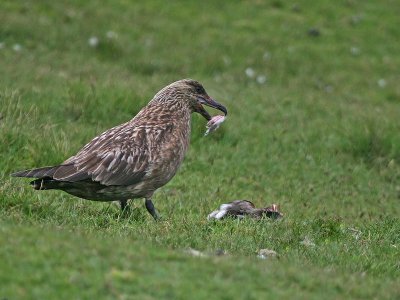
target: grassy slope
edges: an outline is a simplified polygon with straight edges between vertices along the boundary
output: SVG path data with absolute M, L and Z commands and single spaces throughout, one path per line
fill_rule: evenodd
M 341 1 L 333 5 L 328 1 L 296 3 L 255 1 L 222 3 L 172 2 L 163 7 L 157 2 L 134 4 L 124 1 L 109 1 L 99 6 L 96 1 L 73 1 L 62 5 L 54 1 L 2 1 L 0 5 L 0 41 L 5 45 L 0 51 L 0 132 L 1 136 L 0 187 L 0 266 L 1 272 L 0 297 L 63 298 L 105 296 L 186 297 L 196 295 L 200 298 L 224 297 L 260 298 L 262 294 L 290 297 L 301 295 L 305 298 L 338 297 L 398 297 L 400 210 L 400 141 L 398 116 L 400 112 L 398 14 L 400 7 L 396 1 L 372 2 Z M 178 175 L 154 197 L 155 204 L 165 217 L 165 222 L 155 224 L 143 209 L 141 200 L 136 202 L 130 218 L 121 217 L 112 205 L 81 201 L 60 192 L 33 193 L 23 180 L 10 180 L 8 173 L 22 168 L 59 163 L 101 131 L 129 119 L 165 84 L 186 76 L 202 81 L 209 93 L 229 108 L 230 118 L 219 131 L 206 138 L 202 137 L 205 121 L 194 115 L 191 149 Z M 205 222 L 205 216 L 222 202 L 242 198 L 251 199 L 258 205 L 280 203 L 286 219 L 279 222 L 228 221 L 218 224 Z M 217 249 L 228 250 L 230 257 L 192 258 L 182 252 L 187 246 L 213 253 Z M 257 261 L 253 255 L 260 248 L 274 249 L 281 255 L 278 261 Z M 264 85 L 246 76 L 245 69 L 250 67 L 268 79 Z M 101 42 L 95 49 L 87 45 L 90 36 L 97 36 Z M 317 37 L 306 35 L 310 27 L 318 28 L 321 34 Z M 306 238 L 314 242 L 314 247 L 299 243 Z M 117 38 L 106 38 L 107 31 L 116 32 Z M 17 43 L 22 45 L 21 52 L 11 49 Z

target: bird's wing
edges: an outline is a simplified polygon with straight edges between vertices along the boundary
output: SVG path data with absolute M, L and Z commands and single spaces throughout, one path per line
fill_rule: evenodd
M 131 185 L 141 181 L 146 175 L 151 167 L 154 160 L 154 149 L 165 140 L 165 133 L 172 129 L 172 125 L 168 124 L 153 126 L 134 126 L 126 123 L 108 130 L 94 139 L 85 146 L 77 154 L 66 161 L 58 168 L 53 177 L 58 180 L 74 182 L 89 179 L 99 182 L 104 185 Z
M 232 203 L 236 207 L 241 210 L 248 210 L 253 209 L 255 208 L 254 204 L 250 201 L 246 200 L 236 200 L 230 203 Z

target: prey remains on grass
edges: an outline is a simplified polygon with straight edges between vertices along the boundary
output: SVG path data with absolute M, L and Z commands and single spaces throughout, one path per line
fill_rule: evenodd
M 264 208 L 256 208 L 254 204 L 247 200 L 236 200 L 226 204 L 222 204 L 218 209 L 210 213 L 207 218 L 209 220 L 215 219 L 216 220 L 225 219 L 223 218 L 230 217 L 243 218 L 247 216 L 256 219 L 260 219 L 265 216 L 269 218 L 276 219 L 283 217 L 283 214 L 279 212 L 279 207 L 276 203 Z

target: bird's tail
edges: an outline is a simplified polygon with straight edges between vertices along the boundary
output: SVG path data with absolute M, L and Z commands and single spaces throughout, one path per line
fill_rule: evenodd
M 59 166 L 53 166 L 49 167 L 45 167 L 27 170 L 25 170 L 13 173 L 11 176 L 15 177 L 19 177 L 38 178 L 49 177 L 53 177 L 54 174 L 58 167 Z
M 52 166 L 50 167 L 45 167 L 20 171 L 12 174 L 10 175 L 14 177 L 18 177 L 39 178 L 30 182 L 34 189 L 39 190 L 43 190 L 57 188 L 57 181 L 52 178 L 58 167 L 56 166 Z
M 58 189 L 59 187 L 60 182 L 51 178 L 52 177 L 46 177 L 42 178 L 36 179 L 30 182 L 30 183 L 35 190 L 41 190 Z

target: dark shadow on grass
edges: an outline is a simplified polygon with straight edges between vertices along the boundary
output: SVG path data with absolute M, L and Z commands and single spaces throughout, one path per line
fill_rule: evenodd
M 73 204 L 65 203 L 73 200 L 68 199 L 65 201 L 56 200 L 52 201 L 45 200 L 21 199 L 16 198 L 11 201 L 3 202 L 1 206 L 2 211 L 8 211 L 8 214 L 25 216 L 33 220 L 45 223 L 49 222 L 59 224 L 94 224 L 94 227 L 102 228 L 106 228 L 120 222 L 125 223 L 142 223 L 151 218 L 144 207 L 133 206 L 132 204 L 123 211 L 117 206 L 112 203 L 103 206 L 99 203 L 88 201 L 78 201 Z

